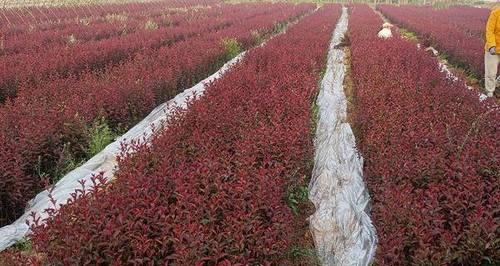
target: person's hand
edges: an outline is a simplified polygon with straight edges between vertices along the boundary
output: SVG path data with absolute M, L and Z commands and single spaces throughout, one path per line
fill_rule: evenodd
M 492 55 L 496 55 L 496 47 L 492 46 L 494 47 L 492 47 L 489 49 L 489 53 Z

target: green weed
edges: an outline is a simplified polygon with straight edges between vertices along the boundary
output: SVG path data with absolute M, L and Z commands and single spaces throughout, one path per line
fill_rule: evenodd
M 222 40 L 222 43 L 226 51 L 226 60 L 230 60 L 234 58 L 241 53 L 242 49 L 241 46 L 237 40 L 233 38 L 227 38 Z
M 18 250 L 21 251 L 31 251 L 33 248 L 32 241 L 26 238 L 23 238 L 18 241 L 18 242 L 13 245 L 13 248 Z
M 316 133 L 317 128 L 320 116 L 319 114 L 320 110 L 319 105 L 318 105 L 315 100 L 314 102 L 311 109 L 312 115 L 311 120 L 311 134 L 314 136 Z
M 251 33 L 251 34 L 257 45 L 258 45 L 262 44 L 265 40 L 265 39 L 262 35 L 258 30 L 253 30 Z
M 400 31 L 401 35 L 410 40 L 416 42 L 418 42 L 418 37 L 415 33 L 410 31 L 403 28 L 400 28 Z
M 295 215 L 299 215 L 299 205 L 305 202 L 309 199 L 308 198 L 309 191 L 307 186 L 299 186 L 292 188 L 288 191 L 286 199 L 287 204 L 292 210 Z
M 86 153 L 89 159 L 101 151 L 109 144 L 113 141 L 116 135 L 111 129 L 105 120 L 106 119 L 99 119 L 88 129 L 88 133 L 89 141 L 88 146 L 86 149 Z
M 319 260 L 315 251 L 314 248 L 306 248 L 298 246 L 293 246 L 288 250 L 287 255 L 288 259 L 293 262 L 300 261 L 309 261 L 310 263 L 311 264 L 316 265 L 320 265 Z
M 283 32 L 287 25 L 287 23 L 283 22 L 279 22 L 275 24 L 273 28 L 273 33 L 275 33 L 275 34 Z
M 54 170 L 55 171 L 51 174 L 52 178 L 52 183 L 54 184 L 55 183 L 65 176 L 66 174 L 75 169 L 83 164 L 84 160 L 80 158 L 81 159 L 76 159 L 72 154 L 69 148 L 69 144 L 65 144 L 63 147 L 62 155 Z

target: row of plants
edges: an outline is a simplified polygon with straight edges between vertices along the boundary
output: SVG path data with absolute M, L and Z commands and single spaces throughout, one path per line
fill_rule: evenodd
M 199 9 L 188 9 L 185 11 L 164 9 L 154 10 L 147 12 L 113 13 L 107 14 L 101 17 L 83 18 L 79 18 L 63 23 L 58 24 L 58 28 L 51 29 L 35 28 L 27 32 L 19 32 L 15 34 L 3 36 L 3 42 L 0 48 L 0 55 L 10 55 L 20 53 L 42 52 L 55 46 L 60 48 L 83 43 L 90 41 L 97 41 L 133 33 L 144 30 L 151 30 L 155 28 L 175 26 L 194 22 L 199 16 L 215 16 L 222 9 L 214 7 Z
M 372 219 L 376 227 L 379 241 L 375 264 L 380 265 L 497 265 L 500 261 L 500 244 L 498 238 L 500 219 L 500 163 L 500 143 L 497 139 L 500 126 L 500 111 L 492 98 L 481 102 L 475 92 L 468 90 L 463 80 L 450 80 L 439 69 L 437 59 L 430 56 L 410 42 L 398 36 L 387 40 L 376 38 L 382 19 L 367 6 L 354 6 L 349 23 L 349 29 L 352 59 L 352 75 L 356 91 L 356 120 L 358 146 L 365 160 L 364 167 L 365 180 L 372 196 Z
M 388 19 L 400 26 L 418 34 L 425 45 L 430 45 L 447 54 L 449 61 L 465 69 L 471 74 L 478 78 L 484 77 L 484 35 L 486 22 L 488 13 L 483 11 L 479 12 L 470 11 L 466 8 L 462 11 L 461 8 L 455 8 L 457 16 L 449 16 L 445 11 L 435 10 L 431 8 L 407 7 L 398 7 L 386 5 L 381 5 L 377 7 Z M 462 26 L 467 24 L 471 21 L 478 21 L 470 26 Z M 475 30 L 469 29 L 474 24 Z M 464 15 L 469 14 L 474 17 Z M 460 12 L 466 13 L 460 15 Z M 464 28 L 468 27 L 468 30 Z
M 157 9 L 153 6 L 148 4 L 144 5 L 138 5 L 133 9 L 126 5 L 119 5 L 113 4 L 111 5 L 101 6 L 93 5 L 73 7 L 73 9 L 57 7 L 29 7 L 14 9 L 7 8 L 0 10 L 0 28 L 3 36 L 9 37 L 24 34 L 29 34 L 32 32 L 41 32 L 49 30 L 55 31 L 60 30 L 81 20 L 91 23 L 98 21 L 105 16 L 111 14 L 121 14 L 125 13 L 130 14 L 146 13 L 151 12 L 151 9 Z M 139 12 L 134 12 L 135 9 Z
M 77 43 L 76 36 L 74 44 L 69 45 L 63 42 L 58 45 L 49 46 L 41 53 L 37 50 L 29 50 L 24 53 L 7 55 L 0 58 L 1 65 L 0 78 L 0 100 L 4 100 L 8 97 L 15 97 L 19 84 L 25 82 L 32 84 L 44 82 L 55 75 L 63 76 L 72 75 L 77 75 L 86 70 L 98 71 L 104 68 L 128 59 L 132 59 L 135 53 L 138 53 L 145 49 L 155 49 L 190 37 L 202 32 L 217 29 L 226 25 L 226 21 L 220 22 L 213 16 L 198 22 L 201 23 L 190 26 L 186 23 L 173 27 L 138 32 L 124 36 L 119 35 L 109 38 L 81 43 Z M 43 39 L 32 42 L 44 46 Z M 92 26 L 98 32 L 97 24 Z M 69 35 L 67 42 L 71 42 Z M 185 20 L 190 20 L 186 15 Z M 63 40 L 66 36 L 60 36 Z
M 294 263 L 289 255 L 294 250 L 294 215 L 287 199 L 297 186 L 306 184 L 306 176 L 310 175 L 313 152 L 311 129 L 311 107 L 316 95 L 332 32 L 340 13 L 340 5 L 326 5 L 287 30 L 285 34 L 275 37 L 264 46 L 250 51 L 242 61 L 223 77 L 210 84 L 204 96 L 189 103 L 189 108 L 177 111 L 168 126 L 158 131 L 150 145 L 138 143 L 124 146 L 115 181 L 105 185 L 100 175 L 95 176 L 92 191 L 84 195 L 76 192 L 71 203 L 64 206 L 43 225 L 34 225 L 31 238 L 33 258 L 54 265 L 230 265 L 290 265 Z
M 433 10 L 433 13 L 437 11 L 439 15 L 443 16 L 443 18 L 447 17 L 450 19 L 446 22 L 450 23 L 456 27 L 463 30 L 467 33 L 475 36 L 480 38 L 484 38 L 485 34 L 485 28 L 491 9 L 487 8 L 479 8 L 463 6 L 458 7 L 452 7 L 444 9 Z
M 190 13 L 185 13 L 185 23 L 172 27 L 161 28 L 156 30 L 146 30 L 126 35 L 98 41 L 92 41 L 67 47 L 66 45 L 53 47 L 41 54 L 37 52 L 0 57 L 0 101 L 16 96 L 19 86 L 35 86 L 49 82 L 52 78 L 74 76 L 78 78 L 82 73 L 89 71 L 100 73 L 125 61 L 135 61 L 139 57 L 150 54 L 163 47 L 167 48 L 175 43 L 188 39 L 230 28 L 236 28 L 245 22 L 245 18 L 255 19 L 256 16 L 261 16 L 263 20 L 273 14 L 287 14 L 291 12 L 299 13 L 304 11 L 305 5 L 270 4 L 248 5 L 237 6 L 231 5 L 225 5 L 211 13 L 206 17 L 192 18 Z
M 0 12 L 0 26 L 1 32 L 7 35 L 23 32 L 29 32 L 35 29 L 56 29 L 62 27 L 66 23 L 71 23 L 82 18 L 91 19 L 103 17 L 109 14 L 126 13 L 151 13 L 159 10 L 172 9 L 182 9 L 197 6 L 211 6 L 222 3 L 217 0 L 206 0 L 202 2 L 198 0 L 161 0 L 163 1 L 143 2 L 139 3 L 135 2 L 125 3 L 91 4 L 87 4 L 68 6 L 51 7 L 49 6 L 36 6 L 17 8 L 3 8 Z
M 116 134 L 122 133 L 143 118 L 159 104 L 169 99 L 214 72 L 228 60 L 242 50 L 253 46 L 274 32 L 277 24 L 285 23 L 314 8 L 312 4 L 279 6 L 286 7 L 264 15 L 251 16 L 251 12 L 269 6 L 261 3 L 261 8 L 250 8 L 246 11 L 249 17 L 233 27 L 201 35 L 135 59 L 99 76 L 90 73 L 79 78 L 71 78 L 55 79 L 37 86 L 22 87 L 15 101 L 5 103 L 0 109 L 0 168 L 4 169 L 0 174 L 1 203 L 0 208 L 0 224 L 4 225 L 12 221 L 22 213 L 26 202 L 43 188 L 44 179 L 48 179 L 47 183 L 53 183 L 78 163 L 89 158 L 94 154 L 88 152 L 88 148 L 93 142 L 92 125 L 102 126 L 101 120 Z

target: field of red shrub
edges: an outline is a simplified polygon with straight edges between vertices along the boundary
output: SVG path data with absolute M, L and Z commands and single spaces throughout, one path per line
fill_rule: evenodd
M 383 21 L 367 6 L 355 6 L 350 17 L 349 26 L 352 57 L 352 73 L 356 91 L 358 139 L 358 147 L 365 159 L 364 174 L 372 199 L 372 216 L 379 239 L 376 261 L 376 265 L 488 265 L 500 261 L 500 244 L 498 240 L 500 204 L 499 173 L 500 144 L 498 137 L 500 126 L 500 111 L 493 100 L 479 101 L 476 93 L 467 89 L 462 81 L 450 81 L 438 68 L 437 61 L 411 43 L 398 37 L 387 40 L 377 39 L 376 34 Z M 410 18 L 416 15 L 403 9 L 383 7 L 384 12 Z M 435 24 L 427 30 L 439 29 L 441 25 Z M 424 25 L 426 20 L 419 18 L 419 25 Z
M 134 61 L 145 54 L 155 53 L 157 49 L 167 48 L 173 44 L 210 33 L 241 26 L 247 17 L 255 20 L 255 16 L 261 16 L 262 20 L 269 20 L 270 15 L 278 16 L 281 11 L 284 15 L 291 10 L 296 10 L 292 7 L 278 4 L 272 5 L 248 5 L 224 5 L 200 11 L 182 12 L 171 18 L 172 25 L 168 24 L 160 17 L 155 20 L 144 16 L 142 30 L 127 34 L 119 34 L 109 38 L 79 43 L 77 38 L 78 34 L 74 35 L 75 41 L 74 45 L 67 39 L 62 44 L 49 46 L 44 45 L 45 49 L 41 51 L 35 49 L 29 50 L 23 53 L 11 54 L 0 57 L 0 102 L 16 96 L 19 86 L 34 86 L 45 83 L 55 77 L 78 77 L 87 71 L 100 72 L 126 61 Z M 146 29 L 145 26 L 150 21 L 156 21 L 157 29 Z M 5 41 L 6 49 L 10 47 L 11 41 L 9 37 Z M 38 43 L 44 43 L 40 40 L 29 40 Z M 22 40 L 22 36 L 16 36 L 15 39 Z M 41 34 L 45 36 L 52 31 Z M 79 26 L 84 29 L 87 26 Z M 283 16 L 275 18 L 279 19 Z M 94 33 L 98 33 L 97 29 Z
M 312 170 L 314 105 L 332 33 L 341 12 L 340 5 L 326 4 L 314 12 L 315 4 L 258 3 L 226 4 L 217 0 L 171 0 L 147 3 L 96 5 L 75 7 L 0 9 L 0 224 L 8 225 L 23 213 L 27 200 L 90 157 L 95 124 L 105 123 L 114 138 L 133 126 L 154 108 L 213 73 L 236 54 L 253 47 L 239 64 L 208 86 L 203 97 L 189 100 L 188 109 L 176 110 L 167 127 L 158 126 L 151 143 L 123 144 L 114 181 L 106 185 L 101 174 L 83 186 L 92 190 L 76 190 L 70 202 L 57 211 L 47 210 L 51 215 L 46 224 L 32 223 L 33 235 L 0 254 L 0 265 L 296 265 L 294 253 L 303 253 L 304 221 L 296 212 L 294 193 L 305 188 Z M 395 37 L 385 40 L 377 38 L 383 19 L 367 5 L 351 5 L 349 11 L 348 45 L 353 94 L 351 119 L 359 151 L 364 160 L 363 174 L 371 199 L 371 217 L 379 237 L 374 265 L 497 265 L 500 261 L 500 143 L 497 136 L 500 129 L 500 109 L 493 98 L 480 101 L 476 92 L 468 89 L 462 77 L 451 79 L 439 69 L 438 60 L 395 32 Z M 446 53 L 452 63 L 460 65 L 478 77 L 483 77 L 483 34 L 489 10 L 466 7 L 441 8 L 381 5 L 377 8 L 394 23 L 418 34 L 423 43 Z M 261 47 L 255 47 L 295 19 L 299 22 Z M 18 250 L 28 244 L 28 251 Z
M 485 28 L 491 10 L 487 8 L 481 8 L 467 7 L 463 6 L 461 7 L 452 7 L 445 9 L 440 9 L 432 11 L 437 13 L 444 18 L 448 18 L 447 22 L 452 24 L 455 27 L 459 29 L 464 30 L 467 34 L 475 36 L 479 38 L 484 38 L 485 34 Z
M 202 1 L 196 0 L 159 0 L 161 1 L 143 2 L 139 3 L 135 2 L 123 3 L 89 4 L 84 5 L 62 6 L 43 6 L 17 7 L 7 8 L 16 2 L 4 2 L 0 11 L 0 28 L 2 32 L 10 34 L 31 31 L 35 29 L 54 29 L 61 28 L 73 22 L 77 19 L 83 18 L 93 20 L 111 14 L 149 13 L 159 11 L 164 11 L 167 9 L 181 9 L 193 7 L 214 6 L 222 3 L 218 0 L 206 0 Z
M 311 132 L 311 106 L 314 100 L 335 23 L 340 15 L 340 5 L 327 5 L 288 29 L 286 33 L 271 40 L 263 47 L 251 50 L 242 62 L 222 78 L 211 84 L 203 97 L 190 103 L 189 109 L 177 113 L 166 129 L 156 135 L 151 145 L 138 144 L 130 146 L 123 151 L 135 150 L 134 155 L 125 155 L 120 158 L 116 179 L 111 185 L 101 186 L 93 194 L 78 198 L 71 204 L 62 207 L 58 215 L 49 220 L 46 226 L 35 228 L 32 238 L 36 251 L 46 256 L 47 260 L 57 265 L 98 264 L 213 265 L 289 265 L 286 254 L 292 246 L 293 214 L 285 199 L 290 185 L 304 184 L 304 179 L 311 171 L 310 161 L 313 155 Z
M 104 119 L 116 133 L 132 126 L 146 115 L 158 105 L 214 72 L 227 60 L 228 52 L 222 41 L 229 38 L 236 40 L 243 50 L 257 44 L 256 32 L 265 37 L 272 33 L 277 23 L 288 21 L 315 7 L 309 4 L 294 5 L 282 4 L 239 5 L 240 13 L 234 12 L 226 15 L 233 19 L 232 25 L 215 31 L 201 32 L 189 39 L 152 51 L 142 52 L 132 60 L 128 61 L 97 75 L 91 72 L 86 72 L 79 77 L 53 78 L 36 85 L 30 84 L 21 86 L 16 99 L 8 102 L 0 107 L 0 168 L 7 170 L 0 172 L 1 203 L 0 208 L 0 224 L 4 225 L 16 218 L 23 211 L 25 203 L 41 189 L 41 176 L 51 179 L 55 178 L 55 169 L 61 169 L 70 160 L 78 161 L 86 159 L 85 150 L 90 141 L 88 133 L 89 125 Z M 225 20 L 225 14 L 214 20 Z M 238 13 L 245 19 L 236 19 Z
M 484 77 L 484 38 L 486 22 L 489 14 L 488 9 L 458 7 L 450 9 L 439 10 L 428 7 L 423 8 L 410 6 L 399 7 L 386 5 L 382 5 L 377 7 L 388 19 L 400 26 L 417 33 L 422 40 L 427 45 L 432 45 L 442 52 L 448 55 L 450 62 L 457 64 L 469 71 L 479 78 Z
M 43 52 L 55 47 L 61 48 L 77 44 L 81 46 L 84 43 L 91 41 L 98 41 L 132 34 L 146 30 L 146 22 L 154 22 L 160 28 L 170 27 L 172 31 L 175 26 L 190 25 L 202 18 L 206 19 L 212 17 L 218 16 L 223 9 L 222 7 L 213 6 L 204 8 L 192 8 L 184 10 L 170 9 L 166 7 L 156 10 L 135 10 L 128 12 L 109 13 L 100 17 L 93 17 L 76 19 L 56 24 L 58 28 L 50 29 L 36 28 L 28 32 L 4 33 L 3 40 L 3 46 L 0 50 L 0 55 L 10 55 L 20 53 Z M 38 26 L 41 24 L 34 24 Z

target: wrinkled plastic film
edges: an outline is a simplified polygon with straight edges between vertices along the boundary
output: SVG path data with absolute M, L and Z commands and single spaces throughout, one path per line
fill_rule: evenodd
M 50 194 L 56 202 L 56 207 L 50 202 L 48 190 L 42 191 L 34 198 L 28 202 L 25 213 L 12 224 L 0 228 L 0 252 L 14 244 L 31 231 L 26 222 L 32 219 L 30 215 L 33 211 L 42 220 L 49 217 L 45 210 L 51 208 L 60 208 L 59 204 L 64 204 L 71 198 L 71 194 L 82 187 L 79 181 L 85 181 L 86 189 L 90 191 L 91 178 L 95 175 L 103 172 L 107 181 L 113 179 L 117 164 L 116 160 L 121 151 L 121 144 L 142 141 L 149 142 L 154 132 L 154 128 L 166 124 L 176 108 L 186 108 L 189 99 L 195 96 L 197 97 L 203 95 L 207 84 L 219 78 L 234 65 L 243 58 L 246 52 L 243 52 L 227 63 L 215 73 L 194 86 L 184 91 L 169 101 L 155 108 L 148 116 L 111 144 L 84 164 L 70 172 L 54 185 L 53 189 Z
M 447 79 L 455 82 L 459 80 L 459 78 L 452 72 L 450 70 L 447 64 L 446 60 L 438 59 L 438 65 L 441 72 L 445 74 Z M 476 91 L 473 87 L 466 85 L 465 85 L 467 89 L 472 90 L 470 91 L 475 91 L 478 98 L 481 102 L 487 99 L 488 97 L 484 94 L 478 91 Z M 430 46 L 424 49 L 427 52 L 433 53 L 431 54 L 436 57 L 440 54 L 439 53 L 434 47 Z M 417 45 L 417 49 L 422 49 L 422 46 L 419 42 Z
M 441 71 L 441 72 L 445 73 L 447 78 L 450 80 L 454 81 L 458 81 L 459 79 L 456 75 L 451 72 L 446 64 L 442 62 L 438 62 L 438 65 Z M 466 88 L 472 91 L 475 91 L 478 98 L 481 102 L 487 99 L 488 98 L 487 95 L 475 90 L 473 87 L 466 85 Z
M 187 108 L 188 100 L 194 97 L 202 96 L 208 84 L 219 78 L 242 59 L 247 54 L 246 50 L 225 64 L 215 73 L 200 82 L 194 86 L 184 91 L 169 101 L 158 106 L 145 118 L 126 133 L 110 144 L 102 151 L 81 166 L 70 172 L 54 185 L 50 194 L 56 202 L 56 207 L 51 202 L 48 190 L 42 191 L 34 198 L 28 202 L 25 213 L 12 224 L 0 228 L 0 252 L 14 244 L 30 233 L 30 229 L 26 222 L 32 220 L 31 213 L 34 212 L 41 221 L 49 216 L 44 210 L 51 208 L 59 209 L 61 205 L 65 205 L 77 188 L 81 189 L 80 181 L 85 181 L 86 186 L 86 190 L 90 190 L 91 178 L 101 172 L 108 182 L 113 179 L 117 164 L 117 157 L 121 151 L 121 144 L 125 143 L 140 142 L 144 142 L 148 143 L 154 133 L 156 128 L 163 126 L 167 126 L 169 118 L 171 117 L 175 110 L 179 108 L 183 109 Z M 281 34 L 285 33 L 290 26 L 297 24 L 299 20 L 288 23 L 283 31 L 272 36 L 258 47 L 264 46 L 270 40 Z M 309 15 L 317 11 L 319 7 L 306 14 L 305 16 Z
M 327 69 L 323 79 L 317 101 L 319 109 L 319 119 L 316 132 L 315 147 L 315 163 L 309 189 L 309 198 L 316 207 L 316 211 L 310 218 L 310 227 L 314 240 L 318 256 L 323 265 L 371 265 L 374 256 L 377 240 L 375 229 L 369 216 L 369 196 L 363 180 L 362 168 L 363 160 L 355 148 L 355 138 L 347 119 L 347 101 L 343 89 L 343 83 L 345 72 L 344 59 L 345 53 L 340 49 L 334 49 L 341 41 L 347 29 L 347 9 L 344 7 L 329 48 Z

